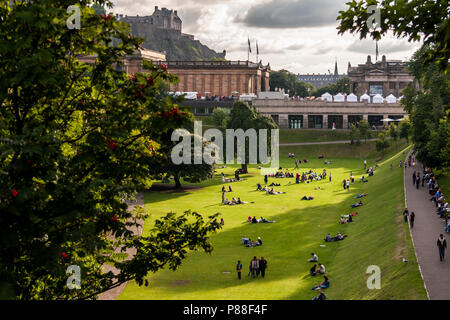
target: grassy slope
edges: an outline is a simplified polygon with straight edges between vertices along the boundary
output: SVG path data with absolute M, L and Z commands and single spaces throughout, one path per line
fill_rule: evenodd
M 403 170 L 398 169 L 398 162 L 405 157 L 401 152 L 388 161 L 380 162 L 381 166 L 367 184 L 356 182 L 349 192 L 342 191 L 341 182 L 352 171 L 357 178 L 363 173 L 361 169 L 362 160 L 356 156 L 362 153 L 371 164 L 376 156 L 373 143 L 356 147 L 348 145 L 332 146 L 280 147 L 281 165 L 292 167 L 293 160 L 285 158 L 286 152 L 296 152 L 297 157 L 310 159 L 308 166 L 302 165 L 302 171 L 311 168 L 321 171 L 325 167 L 333 173 L 333 183 L 322 181 L 307 185 L 288 184 L 289 179 L 269 179 L 283 185 L 274 189 L 288 192 L 282 195 L 270 196 L 254 191 L 255 183 L 263 181 L 257 169 L 252 168 L 245 182 L 231 184 L 234 192 L 226 197 L 240 196 L 242 200 L 256 203 L 232 207 L 219 205 L 221 196 L 220 189 L 222 184 L 219 176 L 202 184 L 203 190 L 178 193 L 149 193 L 145 195 L 146 209 L 151 215 L 144 231 L 149 233 L 149 227 L 158 216 L 170 211 L 180 212 L 189 208 L 205 214 L 221 212 L 225 220 L 225 228 L 211 238 L 215 249 L 212 255 L 196 252 L 190 254 L 180 269 L 175 272 L 163 270 L 149 277 L 150 287 L 139 287 L 134 283 L 129 283 L 119 299 L 310 299 L 315 294 L 310 288 L 321 279 L 308 276 L 310 263 L 306 262 L 311 252 L 317 252 L 322 263 L 326 266 L 332 285 L 326 292 L 330 299 L 425 299 L 426 295 L 414 256 L 408 230 L 401 220 L 401 211 L 404 205 L 402 176 Z M 266 279 L 252 279 L 245 276 L 252 255 L 263 256 L 268 260 L 269 266 Z M 370 195 L 365 199 L 354 224 L 338 225 L 339 215 L 351 212 L 349 205 L 357 201 L 354 197 L 355 192 L 366 192 Z M 380 266 L 382 273 L 382 290 L 368 290 L 366 286 L 366 267 L 374 264 Z M 345 232 L 350 237 L 342 242 L 328 244 L 324 248 L 319 246 L 327 233 Z M 262 247 L 246 248 L 240 245 L 240 239 L 243 234 L 255 239 L 260 235 L 264 242 Z M 263 216 L 278 223 L 252 225 L 244 222 L 248 215 Z M 318 153 L 335 154 L 333 166 L 324 166 L 322 160 L 315 159 Z M 244 268 L 244 279 L 239 283 L 233 270 L 238 259 L 242 261 Z M 317 198 L 313 201 L 299 201 L 302 195 L 312 195 Z M 410 262 L 406 264 L 401 261 L 401 257 L 406 257 Z M 227 168 L 224 172 L 231 175 L 233 168 Z M 314 186 L 321 186 L 325 190 L 314 190 Z M 394 165 L 394 170 L 388 169 L 391 161 Z M 396 152 L 390 149 L 392 156 Z M 223 273 L 231 270 L 231 274 Z

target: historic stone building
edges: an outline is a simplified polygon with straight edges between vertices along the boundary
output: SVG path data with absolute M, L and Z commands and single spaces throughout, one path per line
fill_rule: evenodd
M 143 60 L 152 61 L 158 60 L 162 62 L 166 60 L 166 57 L 164 53 L 154 51 L 146 49 L 137 49 L 133 55 L 128 55 L 122 59 L 124 65 L 120 66 L 116 66 L 116 68 L 124 71 L 129 74 L 134 74 L 138 72 L 144 72 L 143 65 Z M 78 59 L 80 62 L 87 63 L 95 63 L 96 56 L 89 56 L 79 56 Z
M 386 56 L 383 55 L 382 60 L 378 62 L 372 63 L 370 54 L 365 64 L 360 64 L 356 67 L 352 67 L 349 62 L 348 73 L 350 84 L 350 92 L 353 92 L 358 95 L 366 93 L 370 95 L 380 94 L 385 97 L 391 94 L 397 97 L 401 96 L 401 90 L 410 85 L 418 86 L 414 81 L 414 77 L 409 74 L 407 68 L 407 62 L 403 62 L 399 60 L 386 60 Z
M 284 129 L 300 129 L 304 128 L 313 129 L 329 129 L 333 128 L 333 124 L 336 129 L 348 129 L 352 124 L 364 119 L 372 126 L 380 127 L 384 125 L 382 119 L 388 118 L 395 119 L 399 119 L 407 117 L 407 113 L 399 103 L 384 103 L 352 102 L 302 101 L 283 99 L 255 99 L 252 104 L 260 111 L 265 114 L 270 115 L 279 126 Z
M 203 96 L 228 96 L 244 94 L 253 94 L 258 95 L 259 92 L 269 90 L 269 79 L 270 65 L 263 66 L 261 62 L 255 63 L 248 61 L 168 61 L 166 64 L 170 73 L 180 78 L 179 84 L 171 85 L 171 91 L 188 92 L 197 92 Z M 153 63 L 161 63 L 159 62 L 153 61 Z
M 299 81 L 307 83 L 312 85 L 316 88 L 321 88 L 326 86 L 330 84 L 335 84 L 339 80 L 347 76 L 344 74 L 339 74 L 338 71 L 337 60 L 335 63 L 335 67 L 334 74 L 328 73 L 330 74 L 298 74 L 297 77 Z
M 115 14 L 118 21 L 124 22 L 130 25 L 130 32 L 135 37 L 139 37 L 144 39 L 143 48 L 161 52 L 165 52 L 168 60 L 209 60 L 215 58 L 225 58 L 226 51 L 218 53 L 204 45 L 199 41 L 194 39 L 194 35 L 186 34 L 182 32 L 182 21 L 178 14 L 177 10 L 170 10 L 166 8 L 159 9 L 156 5 L 153 14 L 149 16 L 131 16 L 120 14 Z M 118 45 L 118 40 L 114 40 L 114 45 Z

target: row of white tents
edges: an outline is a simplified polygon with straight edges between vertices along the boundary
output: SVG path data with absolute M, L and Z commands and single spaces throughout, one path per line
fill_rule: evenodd
M 403 98 L 403 96 L 396 98 L 392 93 L 384 99 L 381 94 L 377 94 L 372 97 L 366 94 L 364 94 L 359 97 L 360 102 L 366 101 L 374 103 L 384 103 L 385 101 L 388 103 L 396 103 Z M 327 92 L 321 96 L 321 101 L 338 102 L 345 102 L 343 101 L 352 102 L 358 102 L 358 97 L 353 93 L 346 95 L 339 93 L 334 96 Z

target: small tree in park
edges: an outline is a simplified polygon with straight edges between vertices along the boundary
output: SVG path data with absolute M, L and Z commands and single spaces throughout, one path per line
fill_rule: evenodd
M 397 144 L 397 141 L 399 137 L 399 130 L 397 126 L 393 123 L 391 123 L 389 129 L 389 136 L 393 139 L 395 144 Z
M 0 173 L 0 291 L 10 298 L 27 299 L 88 299 L 130 280 L 136 280 L 139 285 L 147 284 L 146 275 L 165 267 L 175 270 L 182 262 L 189 250 L 213 251 L 208 235 L 221 227 L 214 219 L 216 215 L 207 218 L 188 211 L 180 216 L 172 213 L 157 220 L 149 235 L 138 237 L 129 228 L 139 225 L 138 220 L 145 218 L 142 208 L 134 212 L 128 212 L 126 200 L 148 187 L 153 164 L 159 147 L 154 141 L 164 141 L 163 136 L 191 121 L 188 113 L 177 108 L 169 97 L 160 98 L 159 80 L 176 82 L 175 77 L 167 73 L 165 65 L 149 67 L 148 72 L 130 76 L 116 69 L 124 56 L 133 54 L 142 40 L 130 37 L 128 25 L 119 22 L 111 15 L 96 15 L 90 5 L 113 7 L 108 0 L 0 1 Z M 81 28 L 69 29 L 66 24 L 69 15 L 66 8 L 77 4 L 81 13 Z M 70 290 L 66 284 L 69 276 L 66 272 L 69 266 L 80 267 L 80 283 L 76 290 Z M 123 250 L 135 248 L 137 253 L 127 260 L 113 252 L 119 247 Z M 93 64 L 81 64 L 77 57 L 85 54 L 95 56 Z M 101 271 L 104 264 L 113 265 L 119 273 Z M 110 44 L 114 37 L 122 43 L 115 47 Z
M 403 120 L 399 123 L 399 138 L 404 139 L 406 139 L 407 142 L 409 142 L 409 138 L 411 131 L 411 124 L 409 120 L 407 119 Z
M 259 134 L 259 129 L 265 129 L 269 130 L 278 128 L 277 124 L 273 120 L 270 116 L 263 115 L 254 108 L 250 107 L 248 103 L 240 101 L 236 101 L 233 105 L 231 112 L 231 116 L 228 122 L 227 127 L 229 129 L 241 129 L 245 131 L 249 129 L 255 129 L 258 136 Z M 246 145 L 245 164 L 241 164 L 242 170 L 246 173 L 248 172 L 247 167 L 249 156 L 248 137 L 246 137 Z M 269 147 L 271 143 L 271 136 L 269 132 L 267 135 L 268 140 L 267 141 Z
M 386 150 L 389 146 L 389 142 L 387 138 L 387 133 L 385 132 L 380 132 L 378 136 L 378 138 L 376 142 L 376 147 L 377 151 L 381 152 L 382 156 L 384 156 L 385 149 Z
M 356 140 L 358 144 L 359 142 L 359 134 L 358 129 L 355 124 L 352 124 L 350 128 L 350 139 L 354 141 Z
M 220 128 L 222 128 L 226 127 L 226 125 L 229 119 L 229 117 L 226 110 L 223 108 L 215 108 L 213 112 L 213 123 Z
M 370 133 L 370 126 L 368 122 L 364 120 L 360 120 L 358 123 L 358 128 L 360 135 L 360 137 L 365 139 L 365 142 L 367 142 L 367 138 L 369 137 Z

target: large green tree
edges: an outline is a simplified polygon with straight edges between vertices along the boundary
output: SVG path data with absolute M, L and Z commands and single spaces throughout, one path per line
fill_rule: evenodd
M 427 58 L 430 54 L 428 46 L 424 46 L 414 54 L 413 58 L 409 64 L 409 68 L 411 73 L 419 83 L 421 88 L 417 90 L 411 87 L 404 89 L 404 97 L 401 102 L 410 115 L 411 129 L 411 136 L 418 159 L 425 163 L 426 165 L 437 168 L 448 167 L 448 161 L 444 156 L 450 148 L 447 131 L 449 126 L 450 94 L 450 74 L 442 72 L 435 64 L 430 64 L 426 63 Z
M 286 70 L 282 70 L 278 71 L 270 71 L 270 90 L 275 92 L 275 89 L 284 89 L 285 93 L 289 93 L 289 96 L 297 96 L 304 97 L 308 96 L 310 91 L 312 90 L 312 86 L 298 80 L 296 75 Z
M 265 115 L 259 112 L 253 107 L 249 106 L 247 102 L 237 101 L 233 104 L 229 121 L 226 128 L 235 130 L 240 129 L 246 131 L 249 129 L 255 129 L 259 140 L 259 129 L 268 129 L 267 140 L 268 150 L 270 150 L 271 138 L 270 129 L 278 129 L 277 125 L 270 116 Z M 247 165 L 249 162 L 249 140 L 246 136 L 245 157 L 245 163 L 241 165 L 242 168 L 245 173 L 247 172 Z M 234 146 L 237 148 L 237 145 Z
M 13 298 L 26 299 L 72 299 L 95 298 L 98 294 L 127 281 L 136 280 L 139 285 L 147 284 L 146 275 L 165 267 L 176 270 L 189 250 L 199 249 L 210 253 L 212 248 L 208 235 L 221 226 L 213 220 L 215 215 L 205 219 L 200 214 L 188 212 L 180 216 L 172 213 L 158 220 L 149 234 L 139 237 L 129 230 L 144 216 L 141 209 L 134 213 L 128 211 L 126 201 L 150 185 L 148 178 L 152 173 L 151 166 L 157 156 L 157 142 L 164 141 L 163 136 L 191 121 L 190 115 L 173 104 L 169 97 L 161 98 L 158 80 L 175 81 L 163 65 L 129 77 L 115 68 L 124 56 L 133 54 L 143 40 L 130 37 L 128 26 L 116 21 L 113 16 L 96 15 L 90 6 L 94 4 L 111 8 L 111 1 L 71 0 L 52 0 L 18 1 L 0 0 L 0 268 L 0 291 Z M 65 284 L 69 276 L 66 271 L 71 264 L 81 268 L 81 286 L 71 291 Z M 81 12 L 81 29 L 69 29 L 66 24 L 69 15 L 66 8 L 77 4 Z M 118 246 L 123 250 L 134 247 L 137 253 L 128 259 L 113 253 Z M 96 57 L 93 64 L 81 64 L 76 57 L 87 54 Z M 114 265 L 119 274 L 101 271 L 104 264 Z M 115 48 L 111 44 L 111 38 L 121 39 L 121 44 Z
M 377 40 L 390 32 L 400 38 L 406 38 L 410 41 L 422 41 L 430 48 L 424 61 L 426 64 L 437 63 L 441 70 L 449 70 L 450 48 L 450 20 L 448 0 L 411 0 L 407 1 L 403 0 L 353 0 L 347 2 L 348 10 L 339 12 L 338 20 L 340 20 L 340 24 L 337 29 L 340 34 L 347 32 L 359 34 L 361 39 L 365 38 L 369 36 Z M 379 10 L 380 21 L 377 26 L 372 18 L 375 17 L 373 10 L 369 10 L 371 6 L 376 6 Z

